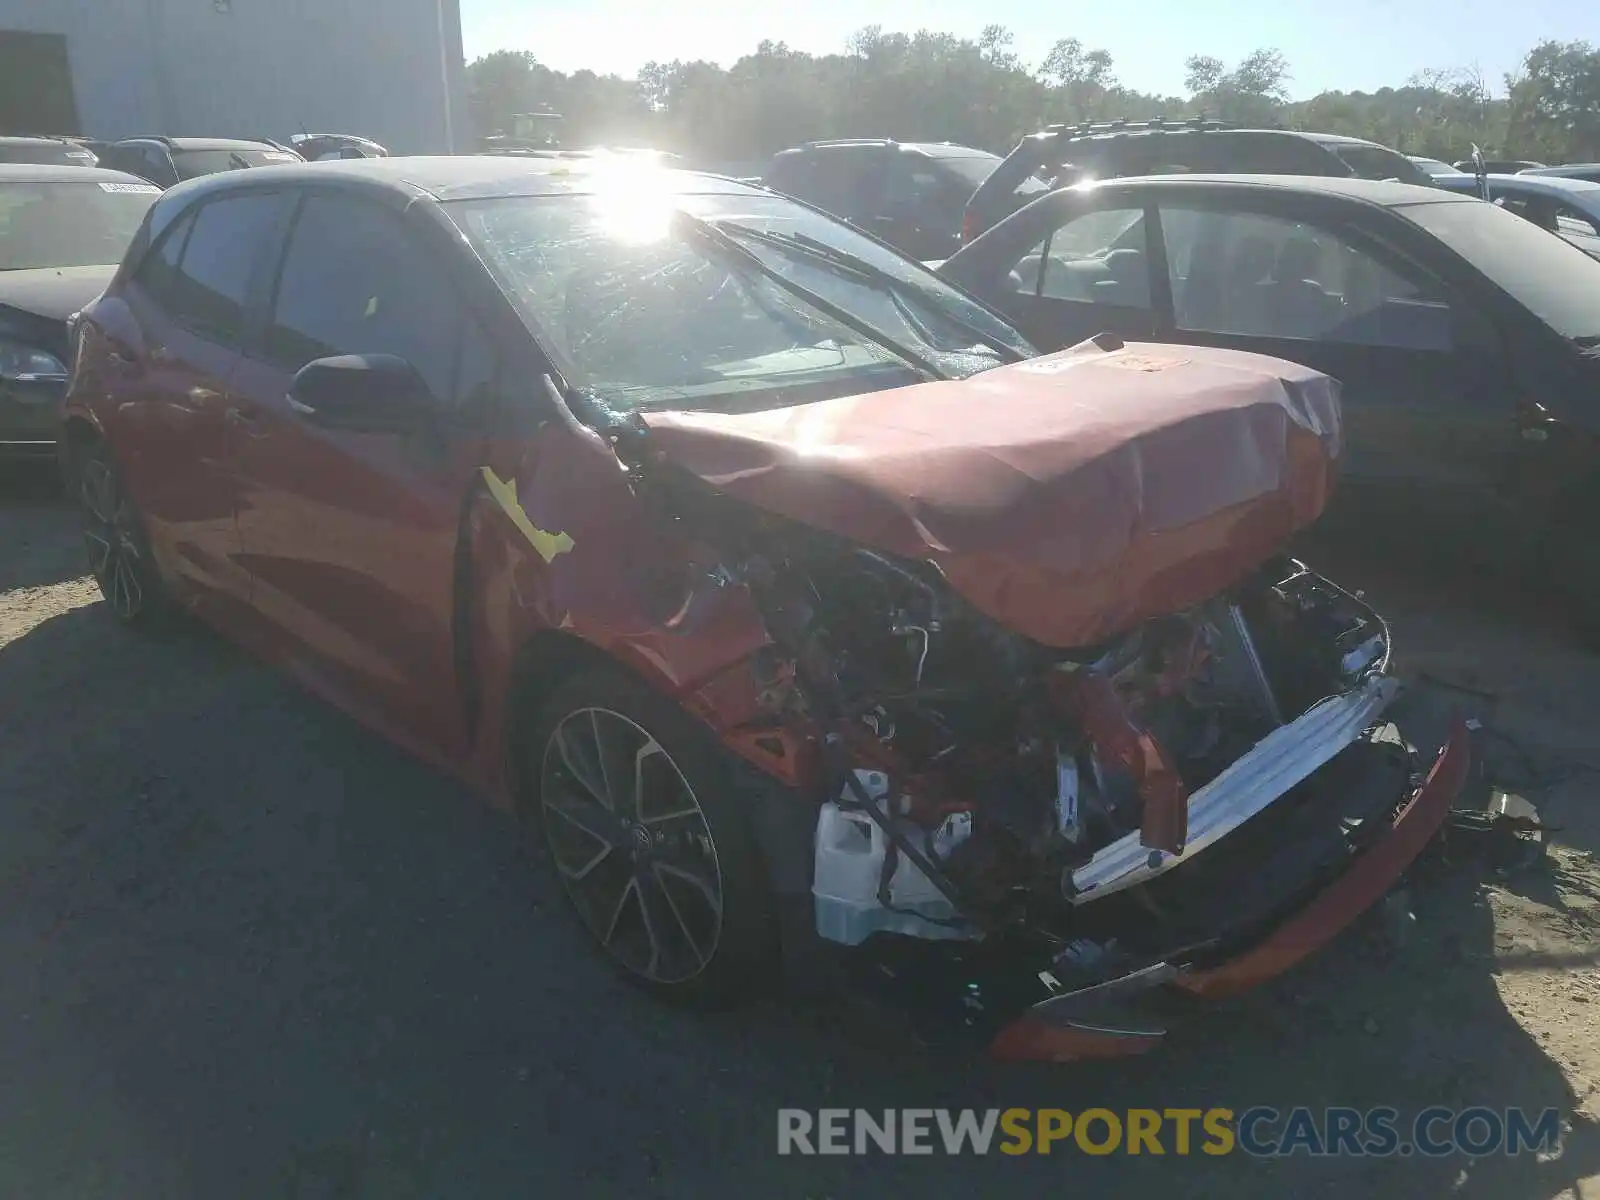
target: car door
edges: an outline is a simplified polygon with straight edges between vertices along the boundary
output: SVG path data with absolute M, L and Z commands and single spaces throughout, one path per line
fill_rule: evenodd
M 1154 287 L 1156 270 L 1148 242 L 1148 205 L 1124 189 L 1094 191 L 1061 190 L 1019 212 L 942 266 L 941 273 L 1001 310 L 1040 350 L 1057 350 L 1106 331 L 1128 338 L 1151 338 L 1157 326 Z
M 1164 340 L 1247 350 L 1302 363 L 1341 380 L 1344 418 L 1341 477 L 1391 512 L 1446 517 L 1458 526 L 1500 517 L 1496 500 L 1520 452 L 1509 360 L 1496 327 L 1460 289 L 1448 285 L 1388 228 L 1386 210 L 1362 205 L 1343 209 L 1298 201 L 1291 192 L 1230 190 L 1161 201 L 1158 210 L 1171 308 L 1163 313 Z
M 377 203 L 335 192 L 311 192 L 294 217 L 260 339 L 242 361 L 235 396 L 240 535 L 255 608 L 281 634 L 283 655 L 301 678 L 404 744 L 447 760 L 463 752 L 465 739 L 453 641 L 455 558 L 466 499 L 483 462 L 482 396 L 495 386 L 496 357 L 487 336 L 459 297 L 441 254 L 420 242 L 403 217 Z M 320 425 L 288 399 L 296 372 L 312 360 L 346 354 L 391 354 L 411 362 L 436 400 L 436 419 L 406 432 L 356 432 Z
M 124 402 L 117 407 L 120 465 L 158 551 L 179 575 L 208 593 L 243 601 L 249 589 L 236 561 L 239 547 L 227 414 L 234 370 L 238 362 L 252 294 L 268 264 L 268 252 L 288 212 L 289 198 L 284 193 L 248 192 L 221 196 L 195 206 L 172 223 L 137 268 L 124 294 L 138 333 L 133 344 L 112 346 L 111 386 Z

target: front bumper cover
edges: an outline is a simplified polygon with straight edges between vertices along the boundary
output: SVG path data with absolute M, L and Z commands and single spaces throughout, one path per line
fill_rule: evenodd
M 1215 999 L 1239 994 L 1279 975 L 1329 942 L 1390 890 L 1438 832 L 1466 782 L 1471 764 L 1470 734 L 1464 721 L 1457 720 L 1423 783 L 1396 814 L 1389 831 L 1352 860 L 1342 875 L 1251 947 L 1222 962 L 1198 968 L 1160 962 L 1115 983 L 1123 985 L 1110 991 L 1104 985 L 1047 998 L 1001 1029 L 990 1044 L 990 1053 L 999 1059 L 1065 1062 L 1145 1053 L 1160 1044 L 1166 1028 L 1134 1015 L 1119 1003 L 1131 993 L 1165 985 L 1200 998 Z

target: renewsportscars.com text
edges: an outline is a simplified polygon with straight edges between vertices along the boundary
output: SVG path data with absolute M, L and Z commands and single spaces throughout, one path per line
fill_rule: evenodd
M 1532 1113 L 1519 1108 L 1425 1108 L 1406 1121 L 1395 1108 L 1276 1108 L 1257 1106 L 1238 1111 L 1224 1107 L 1070 1111 L 1062 1109 L 781 1109 L 776 1123 L 779 1155 L 935 1155 L 1020 1155 L 1053 1153 L 1222 1156 L 1241 1152 L 1252 1157 L 1440 1157 L 1458 1153 L 1475 1157 L 1558 1152 L 1562 1125 L 1556 1109 Z

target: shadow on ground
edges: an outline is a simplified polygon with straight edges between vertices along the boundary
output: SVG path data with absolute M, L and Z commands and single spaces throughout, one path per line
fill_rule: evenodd
M 0 462 L 0 593 L 22 588 L 43 587 L 87 574 L 86 558 L 76 514 L 63 495 L 59 477 L 52 463 L 26 462 Z
M 1088 1158 L 1074 1151 L 1021 1159 L 777 1158 L 778 1107 L 1156 1107 L 1486 1104 L 1576 1109 L 1561 1070 L 1505 1009 L 1496 990 L 1492 914 L 1470 866 L 1433 873 L 1417 893 L 1422 935 L 1406 955 L 1361 931 L 1262 995 L 1199 1014 L 1148 1059 L 1068 1068 L 1008 1067 L 921 1046 L 866 1009 L 782 1003 L 711 1018 L 660 1008 L 616 980 L 590 953 L 546 882 L 526 868 L 500 815 L 199 632 L 148 642 L 121 632 L 94 603 L 46 620 L 0 653 L 0 1051 L 0 1195 L 156 1197 L 750 1196 L 797 1197 L 1093 1194 L 1258 1197 L 1313 1195 L 1545 1197 L 1600 1171 L 1600 1133 L 1579 1117 L 1559 1159 L 1248 1161 L 1241 1157 Z

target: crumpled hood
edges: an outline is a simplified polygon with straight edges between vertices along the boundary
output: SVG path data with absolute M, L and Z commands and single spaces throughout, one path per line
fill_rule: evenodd
M 1160 615 L 1185 609 L 1234 584 L 1322 512 L 1332 489 L 1339 446 L 1338 384 L 1324 374 L 1280 360 L 1225 350 L 1133 343 L 1111 352 L 1087 342 L 1071 349 L 958 381 L 938 382 L 755 413 L 655 412 L 644 415 L 654 449 L 729 496 L 885 552 L 937 564 L 954 589 L 980 610 L 1018 633 L 1055 647 L 1087 646 Z

